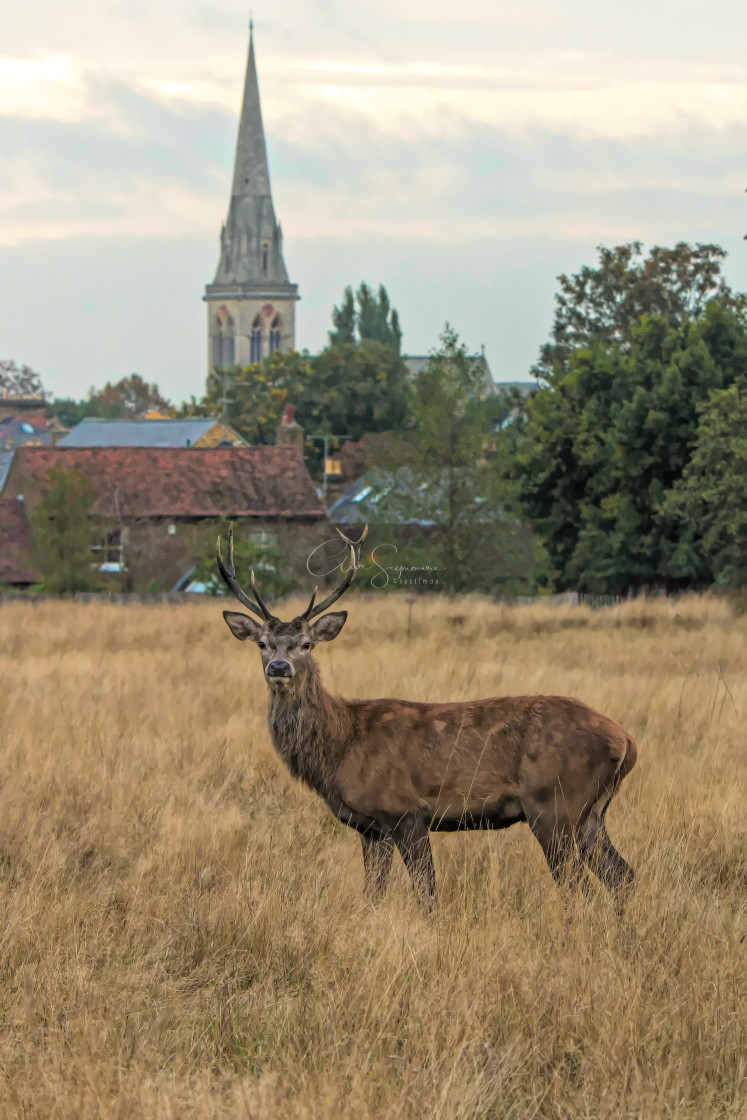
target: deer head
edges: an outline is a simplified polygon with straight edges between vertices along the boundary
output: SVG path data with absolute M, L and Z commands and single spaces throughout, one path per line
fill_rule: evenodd
M 251 574 L 251 583 L 254 599 L 250 598 L 239 585 L 234 566 L 233 543 L 233 523 L 229 527 L 227 565 L 223 562 L 219 537 L 217 544 L 217 562 L 220 574 L 226 585 L 236 598 L 256 616 L 259 621 L 243 613 L 224 611 L 223 616 L 232 633 L 240 641 L 251 640 L 257 644 L 261 654 L 264 673 L 268 684 L 274 690 L 284 691 L 295 684 L 302 684 L 312 664 L 312 651 L 319 642 L 331 641 L 338 636 L 347 618 L 347 611 L 323 613 L 337 601 L 351 584 L 360 565 L 360 547 L 367 534 L 367 525 L 358 542 L 354 543 L 338 530 L 349 549 L 349 567 L 339 585 L 321 603 L 316 604 L 316 587 L 305 612 L 288 622 L 282 621 L 269 611 L 259 592 L 253 570 Z

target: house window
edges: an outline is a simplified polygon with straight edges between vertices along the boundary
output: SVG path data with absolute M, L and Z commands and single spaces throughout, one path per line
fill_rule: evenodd
M 262 528 L 250 530 L 247 535 L 249 541 L 256 553 L 253 563 L 254 567 L 258 573 L 276 573 L 276 567 L 274 561 L 278 544 L 277 530 Z
M 262 358 L 262 343 L 261 320 L 258 314 L 253 323 L 250 338 L 250 362 L 253 364 L 259 363 Z
M 250 529 L 247 534 L 248 540 L 255 546 L 259 548 L 274 547 L 278 546 L 278 534 L 277 530 L 270 528 L 263 527 L 259 529 Z
M 104 534 L 97 544 L 93 545 L 92 550 L 94 554 L 94 565 L 100 572 L 119 573 L 126 571 L 124 545 L 125 547 L 125 535 L 123 530 L 116 529 Z
M 269 339 L 269 345 L 270 353 L 280 349 L 281 345 L 281 338 L 282 320 L 280 316 L 276 315 L 271 324 Z

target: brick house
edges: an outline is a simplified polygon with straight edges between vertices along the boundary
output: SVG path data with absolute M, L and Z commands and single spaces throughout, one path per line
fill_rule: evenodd
M 35 584 L 41 579 L 41 570 L 34 551 L 32 535 L 25 511 L 23 503 L 16 500 L 2 498 L 0 502 L 0 583 L 22 588 Z
M 19 535 L 18 508 L 33 522 L 33 509 L 48 489 L 51 468 L 73 469 L 90 482 L 94 495 L 91 517 L 96 537 L 94 561 L 113 586 L 134 589 L 171 590 L 200 555 L 205 556 L 214 545 L 218 529 L 229 519 L 240 521 L 239 536 L 248 532 L 266 536 L 280 547 L 288 572 L 302 584 L 309 579 L 304 563 L 310 550 L 329 536 L 330 528 L 324 508 L 303 462 L 294 447 L 285 446 L 205 448 L 72 448 L 22 447 L 17 450 L 7 476 L 0 506 L 6 510 L 14 503 L 13 532 Z

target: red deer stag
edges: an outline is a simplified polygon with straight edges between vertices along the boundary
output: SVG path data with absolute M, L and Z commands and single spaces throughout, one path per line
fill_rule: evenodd
M 223 563 L 218 540 L 218 568 L 228 588 L 260 621 L 239 612 L 222 612 L 235 638 L 258 644 L 269 692 L 269 726 L 273 745 L 292 773 L 324 798 L 335 817 L 360 832 L 366 891 L 377 895 L 386 885 L 395 845 L 399 850 L 416 890 L 428 905 L 435 900 L 435 875 L 428 831 L 499 829 L 526 821 L 541 846 L 555 879 L 579 883 L 586 865 L 619 897 L 632 882 L 634 873 L 609 840 L 604 821 L 605 812 L 620 783 L 636 762 L 636 744 L 618 723 L 574 699 L 555 696 L 517 696 L 448 703 L 423 703 L 394 699 L 346 700 L 327 693 L 311 653 L 318 643 L 335 640 L 347 619 L 347 611 L 324 614 L 349 587 L 358 569 L 360 544 L 348 541 L 350 565 L 341 582 L 323 602 L 315 605 L 316 589 L 304 613 L 285 623 L 269 612 L 251 575 L 254 600 L 240 588 L 234 568 L 232 526 L 229 532 L 227 565 Z

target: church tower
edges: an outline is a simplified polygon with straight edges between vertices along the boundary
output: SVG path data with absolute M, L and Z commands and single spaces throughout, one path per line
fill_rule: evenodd
M 221 230 L 219 264 L 213 283 L 206 286 L 205 297 L 208 313 L 208 373 L 236 365 L 245 366 L 259 361 L 275 350 L 287 351 L 295 348 L 295 302 L 299 299 L 297 285 L 290 283 L 283 258 L 281 228 L 276 219 L 272 200 L 266 146 L 261 112 L 252 27 L 250 23 L 249 53 L 236 149 L 232 190 L 227 219 Z

